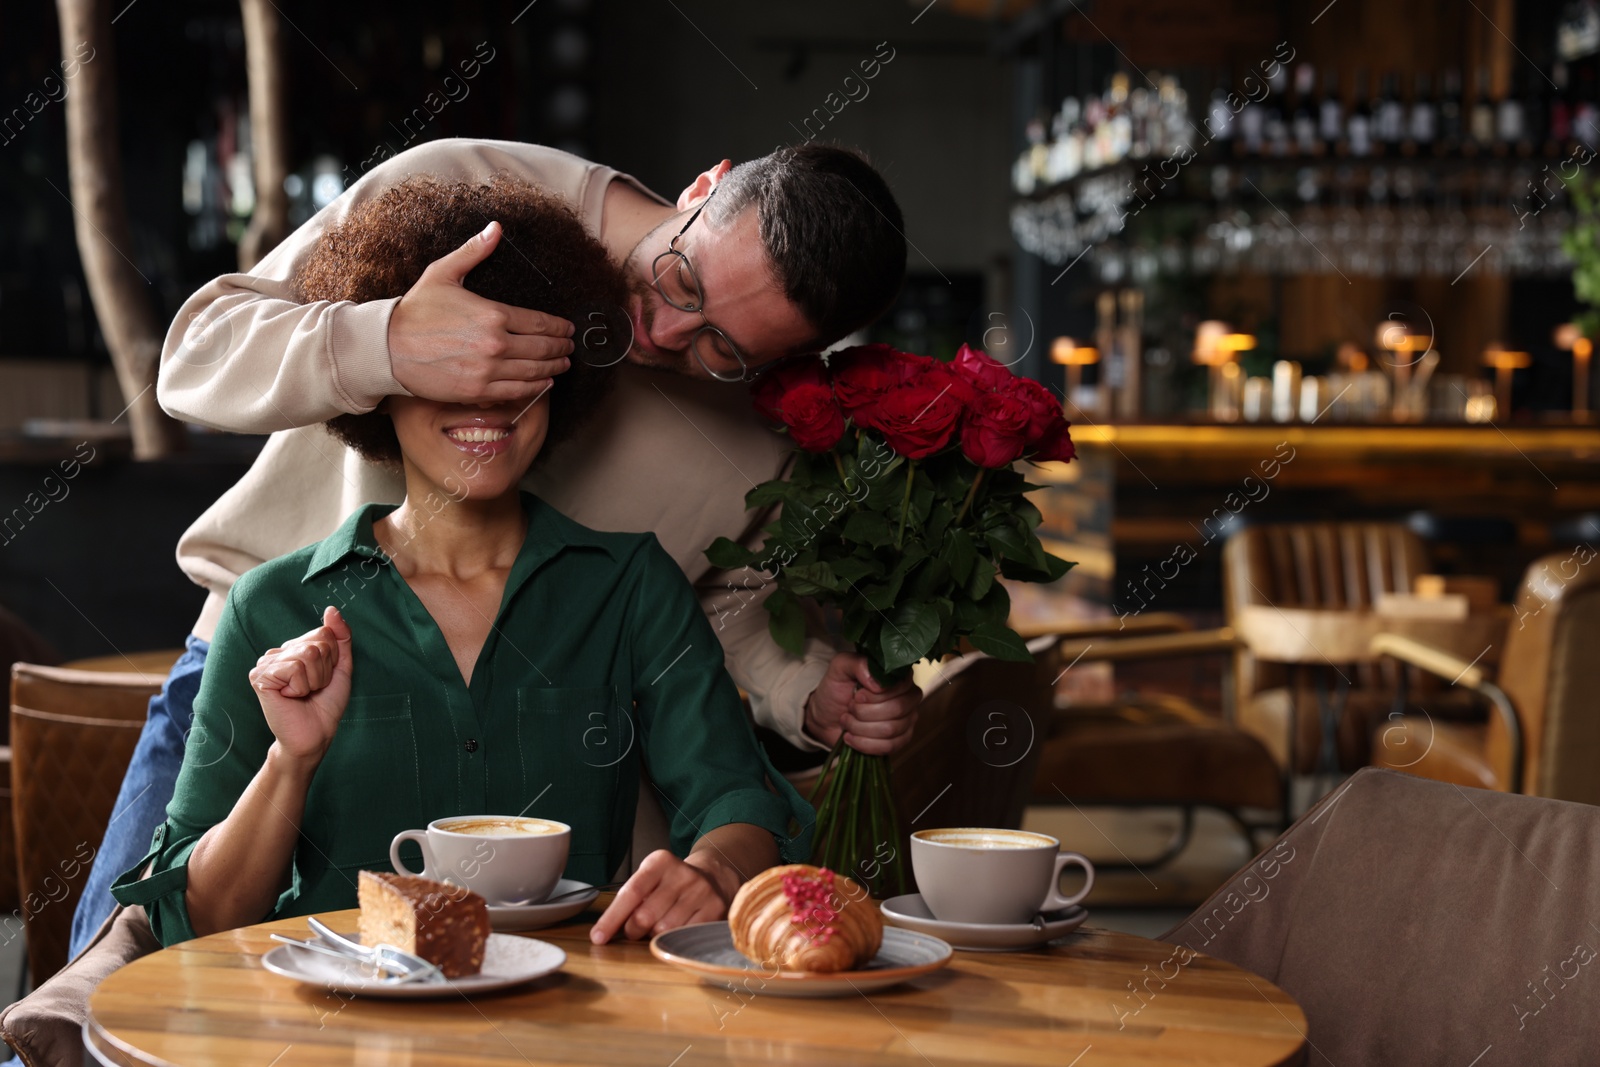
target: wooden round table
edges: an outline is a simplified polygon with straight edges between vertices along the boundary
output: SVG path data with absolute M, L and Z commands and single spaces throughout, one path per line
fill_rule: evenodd
M 109 976 L 92 996 L 84 1034 L 89 1050 L 104 1063 L 120 1065 L 221 1064 L 266 1067 L 347 1064 L 393 1067 L 448 1065 L 610 1064 L 660 1067 L 767 1062 L 882 1065 L 996 1063 L 1086 1067 L 1208 1063 L 1241 1067 L 1304 1062 L 1306 1019 L 1294 1000 L 1266 980 L 1202 955 L 1178 963 L 1171 945 L 1119 933 L 1084 928 L 1042 950 L 1011 954 L 959 952 L 944 970 L 892 989 L 837 999 L 804 1000 L 734 995 L 652 958 L 647 943 L 589 944 L 593 910 L 573 922 L 528 934 L 561 946 L 569 955 L 563 971 L 514 990 L 479 997 L 416 1001 L 362 999 L 304 985 L 268 972 L 259 964 L 274 931 L 307 937 L 305 919 L 284 920 L 201 938 L 137 960 Z M 355 910 L 324 916 L 337 931 L 355 930 Z

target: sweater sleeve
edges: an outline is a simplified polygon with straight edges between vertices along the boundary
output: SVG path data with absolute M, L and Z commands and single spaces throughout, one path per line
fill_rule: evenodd
M 296 303 L 290 281 L 326 231 L 343 223 L 353 209 L 412 176 L 425 174 L 448 180 L 482 180 L 501 172 L 532 182 L 569 199 L 597 231 L 604 186 L 616 172 L 542 146 L 504 142 L 443 139 L 411 148 L 378 164 L 283 241 L 250 272 L 226 274 L 208 283 L 184 303 L 165 338 L 156 392 L 161 405 L 177 418 L 228 431 L 262 433 L 319 423 L 341 414 L 369 412 L 387 395 L 409 395 L 392 375 L 387 327 L 399 297 L 366 303 L 328 302 Z

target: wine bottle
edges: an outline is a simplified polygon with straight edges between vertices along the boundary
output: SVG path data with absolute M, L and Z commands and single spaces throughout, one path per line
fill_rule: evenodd
M 1342 102 L 1339 94 L 1336 69 L 1331 67 L 1325 72 L 1322 96 L 1318 106 L 1318 125 L 1320 139 L 1325 153 L 1334 154 L 1339 148 L 1344 138 L 1344 118 Z
M 1489 69 L 1480 65 L 1476 72 L 1475 88 L 1468 129 L 1468 143 L 1477 151 L 1489 151 L 1495 143 L 1495 109 L 1491 97 Z
M 1263 146 L 1266 112 L 1260 100 L 1247 96 L 1237 116 L 1238 131 L 1234 147 L 1236 155 L 1241 154 L 1251 156 L 1259 155 Z
M 1288 116 L 1285 109 L 1288 71 L 1280 64 L 1268 81 L 1272 91 L 1264 102 L 1263 138 L 1267 154 L 1282 159 L 1290 153 L 1290 132 Z
M 1510 90 L 1495 106 L 1495 128 L 1496 152 L 1503 155 L 1517 150 L 1527 136 L 1524 106 L 1522 95 L 1524 91 L 1521 68 L 1514 68 Z
M 1229 103 L 1226 85 L 1219 80 L 1210 97 L 1206 122 L 1206 135 L 1210 140 L 1219 143 L 1226 151 L 1234 135 L 1234 113 Z
M 1398 97 L 1397 75 L 1386 72 L 1382 77 L 1374 120 L 1376 140 L 1381 143 L 1385 152 L 1391 155 L 1397 154 L 1405 133 L 1405 118 L 1404 109 Z
M 1437 133 L 1437 110 L 1435 101 L 1431 98 L 1429 80 L 1425 72 L 1419 71 L 1415 77 L 1414 90 L 1407 126 L 1407 136 L 1418 152 L 1425 153 L 1430 152 Z
M 1555 87 L 1551 95 L 1546 132 L 1546 155 L 1556 156 L 1565 152 L 1571 140 L 1571 126 L 1572 112 L 1569 97 L 1569 73 L 1566 63 L 1558 62 L 1553 67 L 1551 74 Z
M 1437 151 L 1448 154 L 1461 151 L 1463 143 L 1462 86 L 1459 72 L 1452 68 L 1447 70 L 1442 81 L 1438 107 L 1439 125 L 1438 130 Z
M 1308 157 L 1318 154 L 1320 146 L 1317 134 L 1317 116 L 1320 104 L 1314 97 L 1315 89 L 1315 69 L 1308 63 L 1302 63 L 1297 67 L 1295 75 L 1295 102 L 1290 125 L 1293 144 L 1297 154 Z
M 1356 98 L 1346 122 L 1346 142 L 1349 155 L 1357 157 L 1370 156 L 1372 152 L 1373 118 L 1368 99 L 1368 88 L 1364 71 L 1358 70 L 1355 77 Z

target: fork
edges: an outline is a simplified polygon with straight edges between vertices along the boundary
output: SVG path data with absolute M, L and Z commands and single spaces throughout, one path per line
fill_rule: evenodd
M 308 916 L 307 923 L 323 944 L 342 954 L 369 964 L 381 970 L 398 971 L 405 980 L 444 981 L 443 975 L 435 966 L 422 958 L 387 944 L 366 946 L 337 933 L 313 916 Z

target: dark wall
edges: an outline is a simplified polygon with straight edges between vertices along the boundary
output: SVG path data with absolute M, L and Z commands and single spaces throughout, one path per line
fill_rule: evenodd
M 0 465 L 0 604 L 16 613 L 68 659 L 180 646 L 199 612 L 206 595 L 177 568 L 174 551 L 179 537 L 192 521 L 243 474 L 249 464 L 243 460 L 195 459 L 145 464 L 116 459 L 83 467 L 68 481 L 60 465 Z

